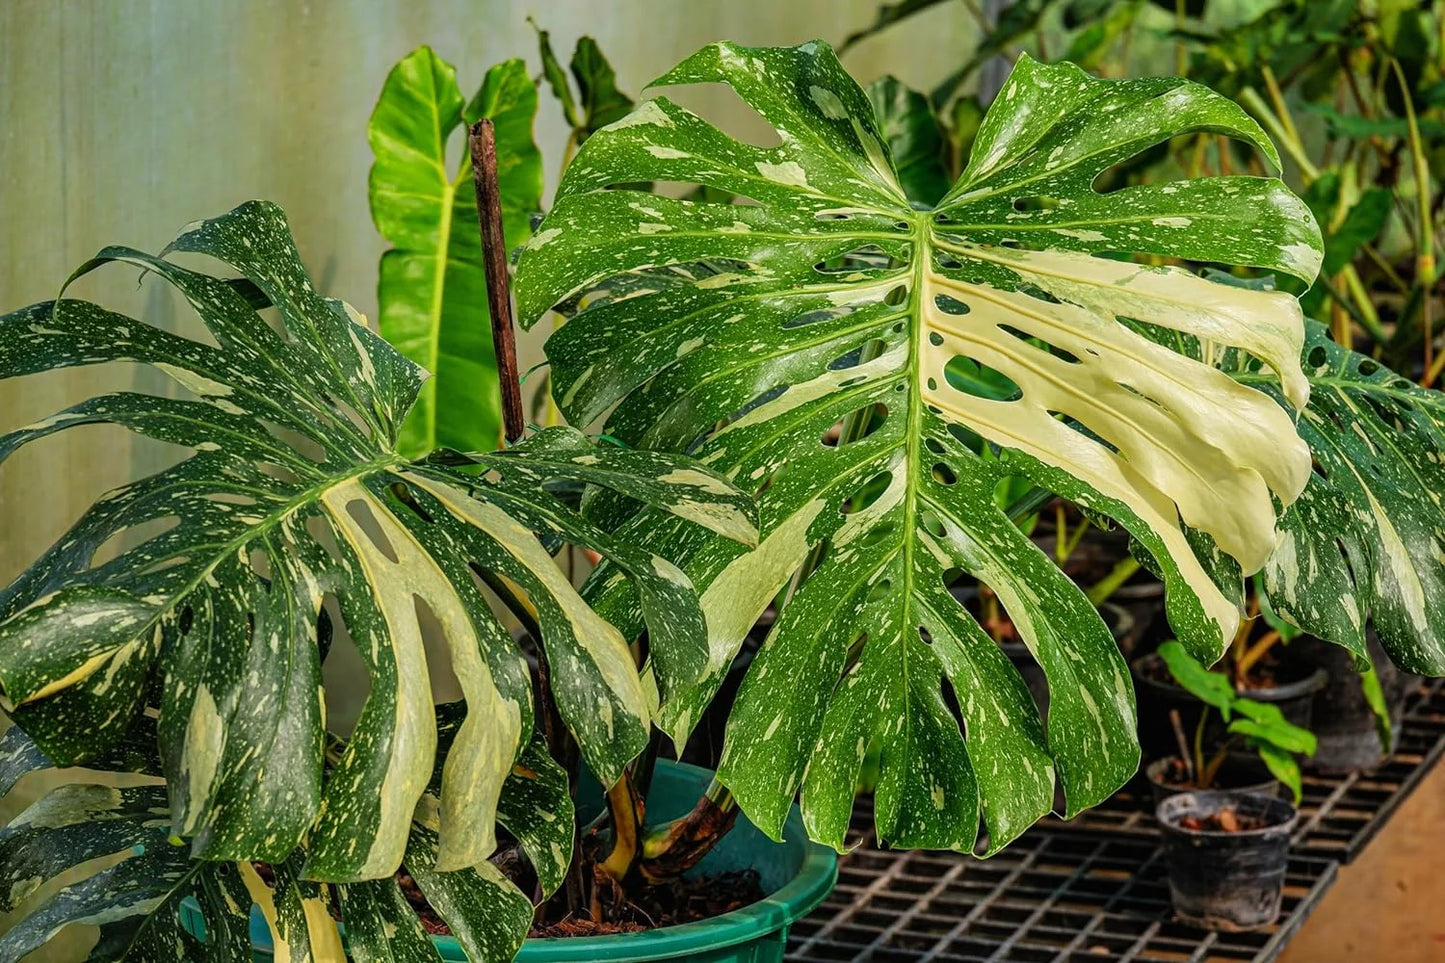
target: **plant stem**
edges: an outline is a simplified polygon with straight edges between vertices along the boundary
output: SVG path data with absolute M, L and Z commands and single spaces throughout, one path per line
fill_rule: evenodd
M 615 840 L 613 848 L 606 858 L 598 863 L 598 867 L 620 883 L 627 875 L 641 851 L 640 843 L 645 817 L 645 802 L 638 791 L 629 770 L 624 770 L 622 776 L 607 790 L 606 799 Z
M 1193 762 L 1196 788 L 1203 790 L 1209 788 L 1209 774 L 1206 773 L 1203 756 L 1203 739 L 1205 728 L 1209 713 L 1209 706 L 1202 706 L 1200 718 L 1196 726 L 1194 736 L 1194 758 Z
M 1378 342 L 1383 343 L 1388 337 L 1379 321 L 1378 316 L 1373 314 L 1373 307 L 1371 303 L 1371 316 L 1362 312 L 1357 303 L 1352 303 L 1351 299 L 1328 279 L 1323 274 L 1315 280 L 1330 296 L 1333 302 L 1346 312 L 1365 331 Z M 1352 277 L 1355 283 L 1359 283 L 1358 276 L 1351 271 L 1341 272 L 1341 276 L 1346 278 L 1347 284 Z
M 731 793 L 714 778 L 707 791 L 689 814 L 648 832 L 641 845 L 642 860 L 637 864 L 645 880 L 654 883 L 675 879 L 697 864 L 732 827 L 737 817 L 737 802 Z
M 1131 555 L 1120 560 L 1107 575 L 1087 591 L 1087 597 L 1096 607 L 1106 601 L 1140 569 L 1140 562 Z
M 1282 639 L 1281 634 L 1276 630 L 1272 630 L 1263 636 L 1246 650 L 1238 659 L 1236 665 L 1238 679 L 1242 681 L 1258 661 L 1276 644 Z
M 506 244 L 502 224 L 501 200 L 498 182 L 495 132 L 492 120 L 483 118 L 470 128 L 469 141 L 484 264 L 492 338 L 498 369 L 505 438 L 509 445 L 520 440 L 525 430 L 525 419 L 520 387 L 510 296 Z
M 1428 388 L 1433 382 L 1432 371 L 1438 372 L 1434 358 L 1432 304 L 1432 291 L 1436 278 L 1436 263 L 1434 249 L 1433 222 L 1430 210 L 1429 169 L 1421 138 L 1415 110 L 1409 87 L 1398 60 L 1391 58 L 1390 63 L 1399 86 L 1405 109 L 1415 184 L 1417 233 L 1416 268 L 1415 284 L 1422 291 L 1420 324 L 1423 338 L 1423 365 L 1426 373 L 1420 384 Z
M 1195 770 L 1194 763 L 1183 728 L 1182 719 L 1179 709 L 1169 709 L 1169 716 L 1172 728 L 1180 754 L 1180 758 L 1185 767 L 1188 782 L 1192 784 L 1195 780 Z
M 1306 186 L 1319 177 L 1318 168 L 1311 162 L 1302 144 L 1291 133 L 1252 87 L 1245 87 L 1240 94 L 1241 101 L 1256 117 L 1269 134 L 1283 147 L 1285 151 L 1298 166 Z

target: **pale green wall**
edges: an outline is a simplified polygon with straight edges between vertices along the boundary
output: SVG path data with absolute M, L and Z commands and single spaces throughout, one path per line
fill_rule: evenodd
M 710 40 L 725 38 L 756 44 L 796 43 L 816 37 L 835 41 L 870 20 L 877 0 L 634 0 L 608 3 L 578 0 L 105 0 L 0 0 L 0 312 L 53 296 L 67 272 L 106 243 L 124 243 L 157 251 L 183 224 L 260 196 L 285 206 L 305 259 L 322 288 L 373 315 L 379 241 L 369 220 L 365 192 L 370 156 L 364 130 L 373 100 L 390 66 L 418 44 L 429 43 L 458 66 L 464 88 L 476 84 L 489 63 L 518 54 L 537 64 L 529 14 L 551 30 L 564 57 L 579 33 L 593 33 L 617 67 L 623 89 L 633 92 L 681 57 Z M 31 446 L 0 466 L 0 583 L 7 581 L 75 519 L 96 494 L 170 457 L 109 428 L 79 428 Z M 889 71 L 921 87 L 944 76 L 971 49 L 975 36 L 962 3 L 946 5 L 851 52 L 846 63 L 864 81 Z M 0 432 L 49 413 L 98 387 L 158 387 L 145 372 L 123 371 L 103 382 L 91 371 L 32 377 L 0 385 Z M 120 268 L 77 289 L 121 309 L 169 322 L 170 299 Z M 537 137 L 554 169 L 564 132 L 558 110 L 545 98 Z

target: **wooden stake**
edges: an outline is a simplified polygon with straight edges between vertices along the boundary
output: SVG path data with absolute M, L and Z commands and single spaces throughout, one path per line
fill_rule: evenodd
M 519 441 L 526 429 L 519 379 L 510 297 L 506 242 L 503 231 L 500 193 L 498 183 L 495 135 L 492 120 L 483 118 L 469 128 L 469 141 L 487 289 L 492 338 L 498 367 L 505 439 L 509 445 Z

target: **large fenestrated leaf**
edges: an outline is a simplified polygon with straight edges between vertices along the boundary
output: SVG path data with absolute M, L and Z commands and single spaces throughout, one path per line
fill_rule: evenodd
M 1272 605 L 1286 618 L 1312 634 L 1349 647 L 1362 660 L 1366 658 L 1365 625 L 1370 620 L 1393 661 L 1408 672 L 1445 675 L 1445 393 L 1420 388 L 1369 358 L 1332 342 L 1325 326 L 1311 321 L 1303 358 L 1312 393 L 1299 425 L 1317 466 L 1302 494 L 1281 519 L 1282 542 L 1264 569 L 1264 582 Z M 1221 364 L 1246 383 L 1267 383 L 1268 379 L 1251 370 L 1246 360 L 1232 354 Z
M 441 445 L 463 451 L 495 449 L 500 439 L 500 408 L 496 366 L 491 344 L 474 187 L 465 137 L 466 126 L 484 116 L 495 122 L 504 232 L 509 250 L 530 236 L 530 214 L 540 209 L 543 184 L 541 157 L 532 136 L 538 94 L 522 60 L 511 60 L 492 67 L 471 102 L 464 101 L 453 66 L 424 46 L 402 59 L 388 75 L 367 130 L 375 158 L 369 182 L 371 212 L 379 232 L 394 246 L 381 257 L 379 291 L 379 332 L 408 357 L 432 373 L 398 436 L 401 453 L 417 458 Z
M 601 551 L 638 583 L 653 639 L 672 656 L 658 664 L 667 692 L 692 683 L 706 661 L 706 632 L 689 579 L 658 555 L 606 535 L 549 494 L 542 482 L 579 481 L 614 488 L 743 539 L 751 537 L 750 502 L 720 478 L 682 458 L 593 446 L 571 429 L 556 429 L 459 467 L 409 462 L 396 451 L 396 432 L 425 374 L 368 330 L 345 305 L 318 295 L 300 264 L 280 209 L 255 201 L 184 232 L 168 250 L 209 255 L 239 270 L 245 282 L 234 284 L 131 249 L 109 248 L 80 271 L 118 260 L 158 273 L 188 298 L 216 344 L 187 339 L 81 300 L 61 299 L 0 317 L 0 377 L 117 361 L 141 362 L 169 375 L 187 397 L 103 394 L 0 437 L 0 459 L 32 440 L 81 424 L 112 423 L 193 451 L 175 466 L 107 494 L 0 596 L 0 680 L 10 713 L 58 763 L 82 761 L 125 733 L 152 682 L 159 684 L 159 745 L 170 789 L 170 826 L 203 858 L 285 860 L 305 836 L 312 878 L 342 881 L 389 876 L 402 858 L 414 806 L 432 774 L 436 729 L 422 626 L 434 622 L 469 709 L 442 777 L 439 867 L 474 866 L 491 851 L 498 792 L 529 741 L 531 686 L 525 662 L 482 594 L 473 569 L 502 576 L 526 593 L 537 612 L 562 714 L 595 772 L 609 780 L 646 744 L 651 716 L 626 639 L 582 601 L 534 533 L 563 537 Z M 369 692 L 348 746 L 324 782 L 319 636 L 326 597 L 330 596 L 370 675 Z M 265 300 L 281 318 L 275 330 L 252 307 Z M 109 560 L 97 552 L 117 543 L 123 550 Z
M 13 963 L 72 924 L 97 924 L 101 936 L 85 960 L 148 962 L 162 960 L 244 963 L 252 959 L 249 925 L 254 905 L 266 921 L 279 959 L 340 963 L 344 960 L 430 963 L 442 959 L 394 878 L 337 885 L 310 883 L 301 878 L 305 857 L 299 852 L 271 868 L 268 882 L 251 863 L 198 860 L 169 837 L 166 800 L 153 718 L 141 715 L 116 750 L 91 761 L 89 768 L 58 772 L 18 726 L 0 737 L 0 788 L 7 792 L 32 773 L 53 787 L 0 831 L 0 911 L 16 915 L 0 937 L 0 962 Z M 453 873 L 436 873 L 436 797 L 427 795 L 410 830 L 404 867 L 474 961 L 493 963 L 512 960 L 532 920 L 532 903 L 488 862 Z M 536 813 L 571 823 L 570 803 L 566 812 L 541 810 Z M 340 911 L 346 928 L 344 949 L 332 910 Z
M 1098 81 L 1074 67 L 1022 60 L 982 124 L 967 171 L 934 211 L 915 211 L 904 195 L 867 99 L 823 43 L 787 49 L 710 45 L 659 80 L 661 84 L 727 82 L 779 132 L 779 147 L 743 144 L 661 96 L 591 138 L 569 168 L 553 211 L 524 250 L 517 274 L 522 317 L 533 322 L 555 303 L 602 286 L 627 293 L 593 300 L 548 342 L 558 401 L 575 424 L 607 415 L 607 430 L 632 445 L 689 452 L 730 479 L 761 490 L 762 545 L 750 554 L 643 515 L 618 534 L 670 545 L 703 591 L 711 641 L 707 679 L 662 712 L 673 738 L 684 739 L 755 617 L 818 545 L 822 561 L 785 605 L 738 696 L 720 774 L 754 822 L 776 834 L 795 789 L 814 836 L 841 845 L 859 763 L 872 743 L 882 744 L 877 816 L 881 836 L 901 845 L 971 847 L 981 812 L 997 848 L 1050 808 L 1056 766 L 1073 812 L 1109 795 L 1137 766 L 1131 687 L 1121 657 L 1093 607 L 993 502 L 995 485 L 1015 474 L 1120 521 L 1154 556 L 1168 586 L 1169 615 L 1179 637 L 1199 656 L 1213 662 L 1239 623 L 1239 600 L 1216 586 L 1262 566 L 1275 542 L 1276 503 L 1289 504 L 1306 482 L 1310 458 L 1287 413 L 1266 396 L 1140 335 L 1119 318 L 1135 318 L 1251 351 L 1281 375 L 1289 399 L 1301 404 L 1308 389 L 1297 364 L 1304 325 L 1296 302 L 1281 293 L 1235 290 L 1175 268 L 1152 268 L 1111 257 L 1121 252 L 1270 267 L 1309 278 L 1319 264 L 1319 233 L 1305 206 L 1273 178 L 1227 177 L 1095 193 L 1097 175 L 1153 144 L 1192 130 L 1221 131 L 1277 156 L 1257 126 L 1235 104 L 1184 80 Z M 961 569 L 996 591 L 1049 678 L 1053 701 L 1046 735 L 1019 675 L 947 589 Z M 618 188 L 644 181 L 698 183 L 757 201 L 749 205 L 680 201 Z M 968 392 L 967 367 L 1015 390 L 1012 401 Z M 963 732 L 945 698 L 957 694 Z

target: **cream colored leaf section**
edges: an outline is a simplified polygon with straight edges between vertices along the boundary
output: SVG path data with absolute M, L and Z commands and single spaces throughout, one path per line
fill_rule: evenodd
M 603 681 L 616 696 L 629 714 L 635 716 L 644 728 L 649 727 L 651 718 L 630 648 L 621 633 L 586 604 L 531 531 L 496 506 L 470 497 L 463 492 L 436 480 L 418 475 L 405 474 L 407 481 L 426 491 L 439 500 L 453 516 L 486 532 L 537 579 L 561 609 L 571 626 L 573 635 L 597 667 Z
M 705 678 L 721 676 L 732 662 L 749 630 L 770 601 L 805 560 L 810 547 L 807 531 L 826 505 L 819 499 L 807 503 L 772 530 L 755 548 L 731 561 L 710 583 L 699 600 L 707 625 L 709 654 Z M 683 745 L 706 703 L 698 701 L 700 695 L 710 696 L 714 687 L 698 686 L 663 709 L 660 724 L 678 746 Z
M 920 258 L 922 325 L 918 375 L 926 403 L 999 445 L 1023 451 L 1088 483 L 1103 495 L 1123 502 L 1157 533 L 1226 639 L 1238 621 L 1237 607 L 1218 591 L 1189 548 L 1179 521 L 1207 533 L 1249 573 L 1262 567 L 1277 542 L 1275 495 L 1284 506 L 1296 500 L 1310 473 L 1310 454 L 1287 412 L 1266 395 L 1242 385 L 1215 369 L 1149 341 L 1116 320 L 1123 316 L 1192 334 L 1216 345 L 1243 347 L 1279 372 L 1291 398 L 1301 404 L 1309 392 L 1298 365 L 1304 323 L 1296 301 L 1287 295 L 1228 287 L 1176 270 L 1161 270 L 1065 252 L 1026 252 L 948 243 L 951 253 L 1005 267 L 1058 301 L 963 281 L 941 274 L 928 258 Z M 1020 390 L 1020 398 L 1003 401 L 978 397 L 949 386 L 943 370 L 956 355 L 973 359 L 1009 377 Z M 1075 419 L 1105 443 L 1069 427 L 1056 413 Z M 966 313 L 950 313 L 937 301 L 941 297 L 965 304 Z M 1068 354 L 1065 358 L 1023 339 L 1033 337 Z
M 430 776 L 436 740 L 433 704 L 416 604 L 418 599 L 430 609 L 441 628 L 451 662 L 468 709 L 443 770 L 438 869 L 445 872 L 478 864 L 494 851 L 497 802 L 521 741 L 522 706 L 500 694 L 481 649 L 481 642 L 465 606 L 452 583 L 427 550 L 357 481 L 335 490 L 336 505 L 328 495 L 327 505 L 365 566 L 397 651 L 399 685 L 397 731 L 417 736 L 415 757 L 397 762 L 406 772 L 398 775 L 398 799 L 387 800 L 388 786 L 383 783 L 383 822 L 388 831 L 377 838 L 397 847 L 396 860 L 404 849 L 411 813 Z M 344 506 L 353 499 L 364 500 L 397 561 L 393 561 L 365 533 Z
M 347 958 L 336 923 L 330 916 L 326 902 L 320 898 L 304 899 L 302 903 L 310 948 L 309 956 L 297 956 L 293 954 L 291 945 L 280 932 L 273 890 L 264 882 L 251 864 L 243 862 L 235 865 L 252 899 L 261 912 L 272 935 L 275 963 L 346 963 Z

